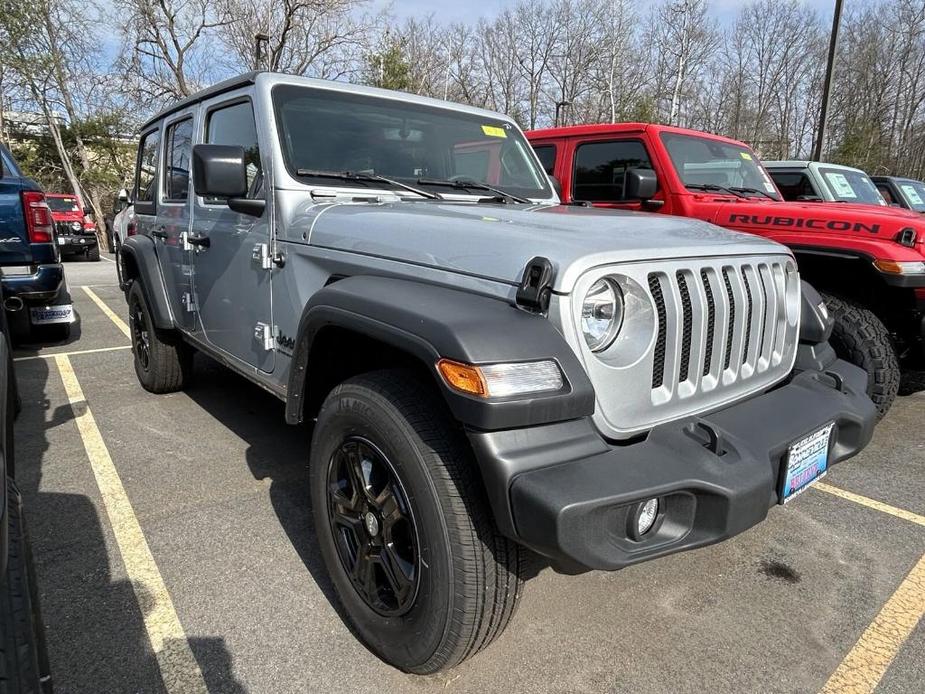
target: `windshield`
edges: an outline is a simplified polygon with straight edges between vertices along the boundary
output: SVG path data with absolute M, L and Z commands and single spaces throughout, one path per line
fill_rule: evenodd
M 726 143 L 708 138 L 663 132 L 661 138 L 678 173 L 686 187 L 694 190 L 718 187 L 733 191 L 737 189 L 750 189 L 751 193 L 741 190 L 743 194 L 780 199 L 779 193 L 754 154 L 745 146 Z
M 551 196 L 548 178 L 536 162 L 534 154 L 520 131 L 507 122 L 480 115 L 380 98 L 282 84 L 272 91 L 282 151 L 290 174 L 303 180 L 322 182 L 326 186 L 383 188 L 383 182 L 371 180 L 340 180 L 328 177 L 313 176 L 311 172 L 376 174 L 420 188 L 446 193 L 446 187 L 435 186 L 427 181 L 475 181 L 524 198 L 546 198 Z M 460 190 L 484 197 L 484 191 Z
M 872 181 L 865 172 L 846 169 L 838 169 L 820 166 L 819 170 L 828 188 L 835 200 L 847 202 L 882 205 L 886 203 Z
M 919 181 L 909 180 L 899 180 L 897 184 L 910 208 L 916 211 L 925 212 L 925 184 Z
M 68 197 L 64 198 L 58 197 L 47 197 L 46 200 L 48 205 L 53 212 L 65 213 L 74 212 L 80 212 L 80 210 L 77 199 L 74 197 Z

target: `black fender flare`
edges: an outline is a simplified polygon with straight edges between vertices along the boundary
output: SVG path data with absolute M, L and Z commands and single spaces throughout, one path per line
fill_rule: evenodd
M 121 274 L 122 280 L 120 287 L 123 291 L 127 291 L 132 281 L 139 280 L 156 328 L 167 330 L 176 328 L 171 311 L 164 279 L 159 264 L 153 239 L 145 235 L 134 235 L 125 239 L 121 246 L 118 261 L 121 265 Z
M 289 424 L 302 421 L 310 354 L 314 340 L 325 327 L 334 326 L 352 330 L 406 352 L 423 363 L 434 377 L 454 417 L 467 427 L 484 430 L 494 430 L 543 424 L 589 416 L 594 411 L 594 391 L 583 367 L 560 333 L 547 318 L 518 309 L 504 300 L 410 280 L 370 276 L 353 276 L 330 284 L 314 294 L 302 311 L 289 376 L 286 415 Z M 471 364 L 533 361 L 554 359 L 562 370 L 566 383 L 562 390 L 552 393 L 490 400 L 467 395 L 449 388 L 437 372 L 436 363 L 441 357 Z

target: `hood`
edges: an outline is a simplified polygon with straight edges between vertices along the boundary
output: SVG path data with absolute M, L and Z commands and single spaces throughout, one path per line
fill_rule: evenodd
M 885 206 L 834 202 L 783 202 L 724 198 L 699 202 L 701 206 L 713 207 L 703 217 L 727 228 L 766 235 L 789 245 L 799 244 L 802 236 L 813 235 L 813 244 L 828 238 L 834 247 L 847 242 L 867 246 L 889 242 L 889 256 L 895 251 L 901 255 L 911 252 L 918 253 L 925 251 L 925 219 L 919 214 L 908 210 Z M 911 228 L 917 232 L 916 250 L 902 246 L 894 241 L 902 231 Z M 873 257 L 881 257 L 882 253 L 872 252 Z
M 535 256 L 547 257 L 555 266 L 555 291 L 568 292 L 582 273 L 595 266 L 652 259 L 758 254 L 790 254 L 787 249 L 773 242 L 751 235 L 733 233 L 702 221 L 678 217 L 567 206 L 533 205 L 491 205 L 472 203 L 392 202 L 377 204 L 328 203 L 295 209 L 292 222 L 297 230 L 310 229 L 306 239 L 311 244 L 449 270 L 512 284 L 519 284 L 526 263 Z

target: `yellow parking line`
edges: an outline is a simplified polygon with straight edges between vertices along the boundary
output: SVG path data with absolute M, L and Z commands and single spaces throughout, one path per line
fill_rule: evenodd
M 821 690 L 822 694 L 867 694 L 874 691 L 904 642 L 915 628 L 925 612 L 925 555 L 923 555 L 912 569 Z
M 925 527 L 925 516 L 920 515 L 852 492 L 847 491 L 823 482 L 818 482 L 812 486 L 812 488 L 862 505 Z
M 88 286 L 81 286 L 81 288 L 89 297 L 110 319 L 123 333 L 126 337 L 130 337 L 130 331 L 128 325 L 108 307 L 96 293 Z
M 171 599 L 92 413 L 89 408 L 68 356 L 56 355 L 55 360 L 62 378 L 68 399 L 118 545 L 128 577 L 133 587 L 152 648 L 155 654 L 164 685 L 168 692 L 179 694 L 207 692 L 201 671 L 192 651 Z
M 14 362 L 42 359 L 52 359 L 61 356 L 71 356 L 131 349 L 131 345 L 120 346 L 72 351 L 55 353 L 40 354 L 18 357 L 14 358 Z

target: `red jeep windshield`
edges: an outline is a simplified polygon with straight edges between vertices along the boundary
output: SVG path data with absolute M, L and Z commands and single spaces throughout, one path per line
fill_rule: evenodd
M 80 211 L 77 199 L 74 197 L 61 198 L 48 196 L 46 199 L 48 205 L 53 212 L 63 213 L 78 212 Z
M 661 138 L 677 171 L 685 186 L 692 190 L 723 190 L 750 196 L 767 197 L 780 200 L 779 193 L 753 152 L 744 146 L 731 144 L 707 138 L 668 132 L 662 132 Z

